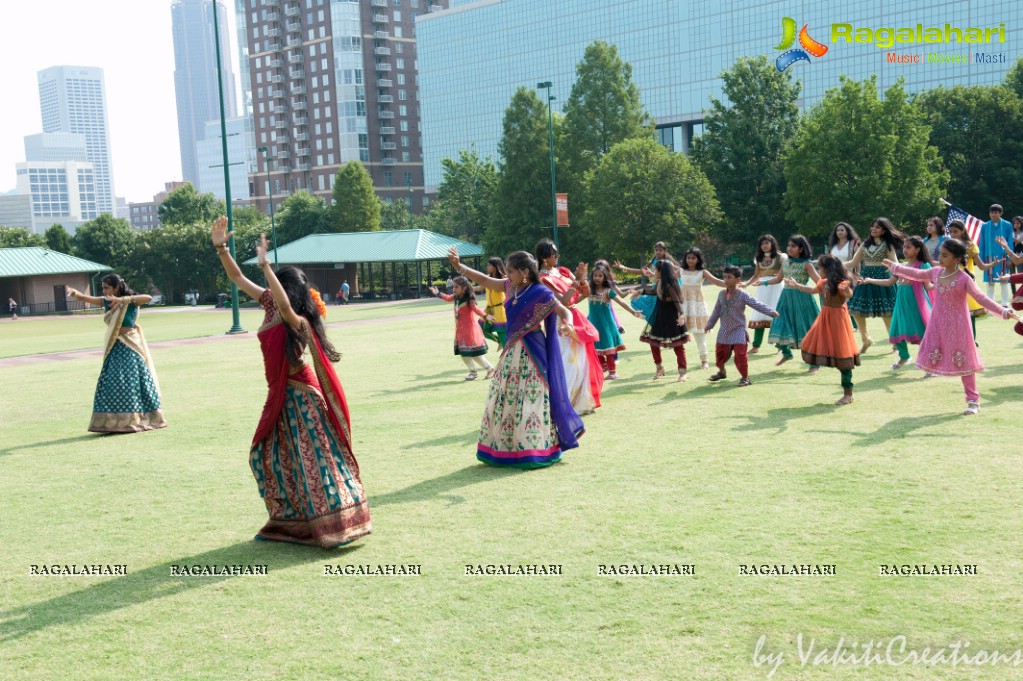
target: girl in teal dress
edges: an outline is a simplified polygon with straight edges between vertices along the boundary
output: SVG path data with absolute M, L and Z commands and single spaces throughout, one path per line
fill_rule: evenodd
M 777 346 L 783 355 L 776 365 L 781 365 L 793 358 L 792 349 L 798 349 L 803 338 L 813 325 L 819 313 L 818 303 L 814 295 L 791 287 L 786 287 L 781 294 L 776 309 L 779 315 L 773 322 L 770 328 L 769 341 Z M 779 273 L 766 284 L 775 284 L 790 278 L 805 286 L 810 279 L 815 283 L 819 280 L 819 276 L 812 262 L 812 247 L 803 235 L 793 235 L 788 241 L 786 250 L 788 257 Z M 816 365 L 810 365 L 810 372 L 815 373 L 820 367 Z M 753 285 L 762 285 L 759 281 Z
M 931 301 L 928 291 L 933 289 L 933 283 L 904 280 L 893 275 L 887 279 L 863 279 L 861 283 L 889 287 L 897 284 L 895 308 L 889 329 L 889 342 L 895 346 L 900 359 L 891 366 L 893 370 L 900 370 L 910 359 L 908 344 L 919 345 L 930 319 L 931 311 Z M 921 237 L 907 237 L 903 250 L 907 266 L 922 270 L 929 270 L 933 265 L 929 250 Z
M 897 261 L 897 250 L 903 246 L 906 236 L 894 227 L 891 221 L 885 217 L 879 217 L 874 220 L 870 228 L 869 237 L 859 247 L 851 260 L 844 263 L 847 269 L 854 271 L 859 268 L 860 277 L 867 279 L 888 279 L 888 270 L 881 264 L 885 259 Z M 866 324 L 866 317 L 883 317 L 886 329 L 890 327 L 895 305 L 896 292 L 890 287 L 866 284 L 856 287 L 848 304 L 849 310 L 854 319 L 862 341 L 860 355 L 865 354 L 872 344 Z
M 607 372 L 606 379 L 616 380 L 616 354 L 625 348 L 610 304 L 612 300 L 636 317 L 643 320 L 644 314 L 634 309 L 617 294 L 613 287 L 610 270 L 598 262 L 591 271 L 588 319 L 598 331 L 600 337 L 594 345 L 603 369 Z

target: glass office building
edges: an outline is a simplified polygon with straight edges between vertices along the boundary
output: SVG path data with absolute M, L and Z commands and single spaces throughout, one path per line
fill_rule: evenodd
M 622 58 L 630 64 L 646 110 L 657 121 L 659 140 L 677 151 L 686 151 L 713 97 L 723 98 L 720 75 L 740 57 L 763 55 L 773 62 L 782 52 L 774 48 L 784 41 L 784 17 L 794 20 L 797 33 L 805 24 L 810 37 L 829 47 L 825 55 L 794 63 L 787 71 L 804 86 L 800 106 L 807 107 L 817 101 L 845 75 L 858 81 L 876 74 L 882 91 L 902 77 L 909 92 L 956 84 L 999 84 L 1018 55 L 1023 37 L 1023 3 L 1007 0 L 981 0 L 966 2 L 855 0 L 838 4 L 821 0 L 701 3 L 679 0 L 460 0 L 445 11 L 419 17 L 417 27 L 425 182 L 434 192 L 442 179 L 441 161 L 474 144 L 480 153 L 497 159 L 504 112 L 517 88 L 552 80 L 555 111 L 567 100 L 586 46 L 598 39 L 616 45 Z M 920 63 L 892 63 L 892 56 L 921 55 Z M 896 36 L 918 42 L 895 42 L 886 48 L 886 37 Z M 944 42 L 922 42 L 939 36 L 929 29 L 937 29 Z M 866 39 L 868 29 L 875 42 L 855 42 Z M 884 29 L 909 29 L 889 35 Z M 964 56 L 967 62 L 944 61 Z M 800 48 L 798 38 L 790 49 Z

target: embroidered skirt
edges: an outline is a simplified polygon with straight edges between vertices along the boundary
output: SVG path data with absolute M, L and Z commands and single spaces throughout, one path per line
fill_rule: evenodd
M 161 407 L 160 397 L 155 378 L 144 357 L 118 340 L 105 358 L 95 391 L 93 413 L 88 430 L 92 432 L 127 433 L 163 428 L 167 426 Z
M 896 294 L 895 287 L 864 284 L 856 287 L 848 303 L 848 308 L 851 315 L 862 315 L 868 317 L 890 317 L 895 310 Z M 861 271 L 862 278 L 888 279 L 890 275 L 888 268 L 881 266 L 862 266 Z

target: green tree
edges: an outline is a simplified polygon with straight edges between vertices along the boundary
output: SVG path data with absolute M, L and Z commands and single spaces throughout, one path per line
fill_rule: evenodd
M 170 301 L 181 301 L 185 292 L 195 290 L 204 299 L 216 292 L 216 278 L 222 270 L 217 254 L 210 246 L 209 226 L 201 223 L 183 224 L 170 223 L 141 234 L 136 256 L 141 263 L 152 282 Z M 239 248 L 236 234 L 236 250 Z
M 200 194 L 191 183 L 187 183 L 170 192 L 167 199 L 158 206 L 158 217 L 162 225 L 171 224 L 210 224 L 215 218 L 225 214 L 226 210 L 224 202 L 217 199 L 212 193 Z
M 43 247 L 47 244 L 40 235 L 35 234 L 24 228 L 0 226 L 0 248 L 26 247 L 35 246 Z
M 442 160 L 443 176 L 438 193 L 438 197 L 430 212 L 430 229 L 473 243 L 480 243 L 489 220 L 491 203 L 498 179 L 497 169 L 491 157 L 482 160 L 474 147 L 468 150 L 460 150 L 457 159 L 446 158 Z
M 791 223 L 785 218 L 783 200 L 786 185 L 783 167 L 783 152 L 799 127 L 799 111 L 796 103 L 801 85 L 793 82 L 788 72 L 780 72 L 764 56 L 739 58 L 731 69 L 722 73 L 725 102 L 713 97 L 704 121 L 704 134 L 694 141 L 692 157 L 716 189 L 724 217 L 716 236 L 726 242 L 748 244 L 764 233 L 783 235 L 790 231 Z
M 105 213 L 85 223 L 77 229 L 72 241 L 76 256 L 109 266 L 130 282 L 135 289 L 140 291 L 147 290 L 149 278 L 141 275 L 144 270 L 141 262 L 134 258 L 139 233 L 133 229 L 128 221 L 122 218 L 114 218 L 110 213 Z
M 384 230 L 401 230 L 410 228 L 410 219 L 411 215 L 408 204 L 404 198 L 400 198 L 389 203 L 379 198 L 380 222 L 380 228 Z
M 570 254 L 572 259 L 590 259 L 597 254 L 592 249 L 593 240 L 585 220 L 589 196 L 586 192 L 585 174 L 594 168 L 613 145 L 629 139 L 653 138 L 653 126 L 642 105 L 638 87 L 632 82 L 632 66 L 621 59 L 616 46 L 598 40 L 587 46 L 582 59 L 576 67 L 576 79 L 563 109 L 564 116 L 557 134 L 557 191 L 568 193 L 572 228 L 564 231 L 562 251 Z M 546 205 L 550 215 L 551 206 L 549 197 Z M 544 224 L 551 223 L 549 217 Z
M 232 210 L 232 216 L 233 226 L 236 230 L 240 225 L 253 226 L 263 229 L 269 234 L 271 223 L 269 215 L 263 212 L 254 206 L 240 206 Z
M 614 145 L 586 177 L 589 198 L 585 218 L 597 250 L 606 257 L 638 263 L 649 250 L 653 236 L 673 244 L 692 243 L 699 235 L 709 233 L 720 220 L 721 214 L 714 188 L 700 169 L 682 154 L 673 153 L 652 138 L 626 140 Z
M 329 232 L 331 228 L 330 221 L 330 211 L 323 200 L 303 190 L 291 194 L 279 205 L 275 216 L 278 246 L 282 245 L 296 240 L 309 234 Z
M 899 82 L 887 90 L 883 103 L 878 97 L 875 75 L 863 82 L 842 78 L 840 87 L 830 89 L 806 117 L 785 155 L 784 169 L 787 185 L 785 196 L 788 218 L 808 237 L 826 237 L 836 221 L 846 221 L 863 231 L 875 217 L 883 215 L 904 227 L 921 232 L 924 219 L 938 209 L 948 178 L 936 149 L 928 143 L 930 130 L 921 112 L 910 104 Z
M 71 236 L 61 224 L 54 224 L 45 231 L 44 236 L 47 246 L 51 250 L 67 254 L 73 254 L 73 249 Z
M 381 229 L 380 203 L 374 192 L 372 178 L 359 161 L 350 161 L 339 168 L 336 174 L 333 192 L 334 204 L 331 210 L 331 222 L 335 232 L 344 232 L 375 231 Z
M 951 175 L 947 198 L 977 216 L 986 216 L 988 206 L 995 201 L 1008 206 L 1023 207 L 1023 100 L 1012 90 L 1006 87 L 972 86 L 957 85 L 950 88 L 941 87 L 921 93 L 913 102 L 924 114 L 931 128 L 930 143 L 937 147 Z
M 535 243 L 550 232 L 542 228 L 551 221 L 549 190 L 551 177 L 548 149 L 547 109 L 532 89 L 521 87 L 514 94 L 503 119 L 503 134 L 499 145 L 500 167 L 483 244 L 488 252 L 503 257 L 512 251 L 523 250 L 531 251 Z
M 1008 71 L 1004 81 L 1004 85 L 1015 93 L 1018 97 L 1023 98 L 1023 57 L 1018 57 Z

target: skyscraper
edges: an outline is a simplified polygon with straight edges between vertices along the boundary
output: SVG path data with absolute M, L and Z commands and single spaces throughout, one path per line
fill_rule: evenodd
M 38 79 L 43 129 L 44 133 L 79 133 L 85 136 L 88 161 L 92 163 L 95 182 L 95 204 L 97 213 L 113 213 L 115 203 L 105 99 L 103 69 L 92 67 L 68 66 L 54 66 L 39 72 Z
M 417 16 L 447 7 L 448 0 L 251 0 L 245 4 L 249 61 L 256 146 L 269 148 L 260 162 L 260 173 L 250 176 L 256 200 L 265 207 L 268 189 L 265 171 L 268 163 L 275 200 L 302 189 L 329 200 L 337 168 L 350 161 L 360 161 L 370 173 L 377 194 L 386 200 L 407 199 L 417 211 L 422 207 L 422 161 L 419 122 L 415 32 Z
M 199 183 L 200 174 L 197 164 L 196 143 L 202 139 L 205 123 L 211 120 L 219 120 L 220 114 L 212 3 L 206 0 L 174 0 L 171 6 L 175 63 L 175 89 L 183 180 L 192 182 L 199 190 L 204 190 Z M 223 76 L 225 114 L 228 119 L 237 116 L 235 97 L 234 76 L 231 70 L 230 36 L 226 22 L 227 10 L 223 2 L 217 2 L 217 9 Z

